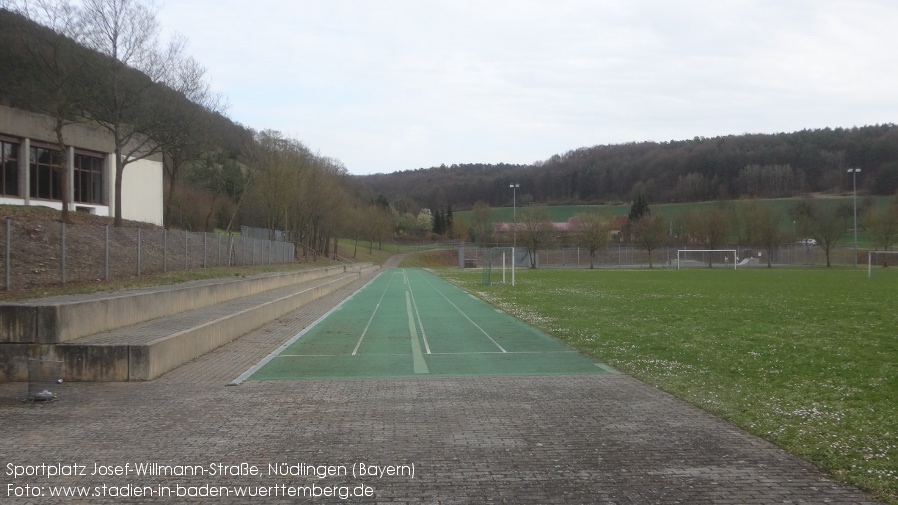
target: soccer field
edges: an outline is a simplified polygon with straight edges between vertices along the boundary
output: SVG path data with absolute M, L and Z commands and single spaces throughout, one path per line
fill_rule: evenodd
M 480 273 L 446 269 L 439 273 L 506 311 L 538 327 L 583 352 L 702 407 L 821 466 L 837 477 L 874 492 L 879 498 L 898 502 L 898 303 L 898 270 L 877 268 L 870 279 L 861 269 L 703 269 L 676 272 L 670 270 L 518 271 L 517 285 L 482 286 Z

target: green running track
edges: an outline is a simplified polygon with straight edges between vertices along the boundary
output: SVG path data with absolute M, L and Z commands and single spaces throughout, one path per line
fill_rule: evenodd
M 560 342 L 428 272 L 418 269 L 387 269 L 324 317 L 242 376 L 254 380 L 279 380 L 371 377 L 594 374 L 614 372 L 610 368 L 578 353 Z

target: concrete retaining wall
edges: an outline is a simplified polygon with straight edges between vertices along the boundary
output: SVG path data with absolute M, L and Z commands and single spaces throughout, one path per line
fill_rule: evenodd
M 39 301 L 0 305 L 0 342 L 27 343 L 59 343 L 177 313 L 206 307 L 227 301 L 298 283 L 322 278 L 343 272 L 356 271 L 371 265 L 360 264 L 348 266 L 338 266 L 273 274 L 245 279 L 225 279 L 211 283 L 164 287 L 157 289 L 114 293 L 85 300 L 43 302 Z

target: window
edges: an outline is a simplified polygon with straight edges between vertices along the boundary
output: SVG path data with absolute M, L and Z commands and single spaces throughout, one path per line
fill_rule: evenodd
M 84 203 L 99 204 L 103 204 L 103 158 L 93 155 L 84 153 L 76 152 L 74 158 L 74 201 Z
M 45 147 L 37 146 L 31 148 L 30 179 L 30 194 L 32 198 L 55 200 L 62 200 L 62 190 L 64 182 L 64 159 L 58 151 Z M 73 184 L 74 202 L 94 204 L 103 204 L 103 158 L 93 153 L 77 151 L 74 156 Z
M 30 195 L 33 198 L 62 200 L 62 192 L 63 158 L 58 151 L 42 147 L 32 147 L 30 163 Z
M 0 195 L 18 196 L 18 144 L 13 143 L 0 138 Z

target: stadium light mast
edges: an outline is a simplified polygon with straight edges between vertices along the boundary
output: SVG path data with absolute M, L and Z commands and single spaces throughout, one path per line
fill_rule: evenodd
M 854 225 L 854 266 L 857 267 L 858 242 L 857 231 L 857 215 L 856 180 L 856 174 L 862 171 L 860 168 L 850 168 L 846 171 L 852 174 L 853 180 Z
M 520 187 L 520 184 L 514 183 L 508 186 L 513 189 L 513 247 L 516 247 L 516 189 Z
M 512 281 L 512 286 L 516 285 L 515 284 L 515 259 L 516 237 L 516 190 L 520 187 L 520 183 L 513 183 L 508 186 L 513 189 L 513 236 L 512 259 L 511 263 Z

